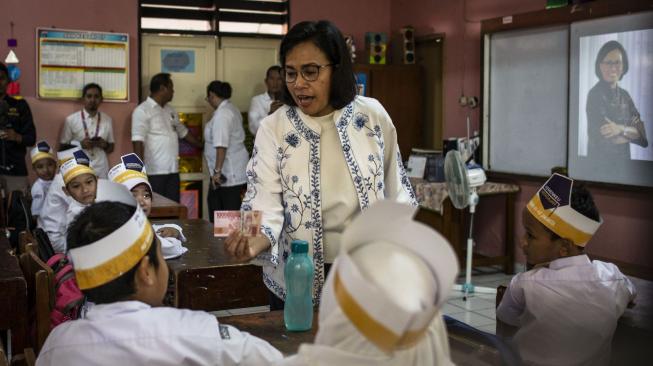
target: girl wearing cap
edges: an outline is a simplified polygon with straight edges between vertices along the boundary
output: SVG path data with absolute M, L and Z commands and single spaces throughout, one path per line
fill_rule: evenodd
M 601 224 L 602 220 L 589 192 L 569 178 L 555 173 L 539 190 L 528 203 L 522 214 L 523 225 L 526 232 L 521 243 L 530 270 L 513 277 L 497 310 L 497 319 L 517 329 L 513 339 L 523 361 L 527 364 L 550 365 L 606 365 L 610 363 L 610 348 L 617 321 L 627 306 L 635 297 L 635 289 L 632 283 L 614 264 L 590 259 L 584 252 L 585 247 Z
M 117 183 L 123 184 L 132 194 L 147 216 L 149 216 L 152 206 L 152 189 L 146 174 L 144 164 L 140 158 L 134 153 L 121 156 L 121 162 L 112 168 L 108 174 L 110 180 Z M 161 243 L 161 250 L 165 259 L 170 259 L 178 257 L 185 253 L 188 249 L 182 245 L 186 240 L 181 227 L 175 224 L 153 224 L 154 231 Z
M 34 171 L 38 177 L 32 186 L 31 191 L 32 202 L 31 205 L 31 212 L 34 218 L 37 220 L 43 206 L 49 188 L 56 173 L 57 163 L 56 159 L 50 146 L 46 141 L 39 141 L 31 152 L 31 160 Z
M 285 36 L 280 47 L 281 73 L 285 81 L 283 98 L 285 105 L 263 119 L 258 130 L 252 157 L 247 167 L 248 189 L 242 205 L 242 210 L 261 210 L 262 214 L 261 237 L 247 238 L 236 232 L 225 240 L 225 249 L 238 260 L 247 261 L 254 259 L 263 266 L 263 280 L 271 293 L 270 302 L 273 309 L 282 309 L 285 296 L 284 266 L 293 238 L 308 241 L 315 268 L 315 279 L 313 288 L 314 302 L 319 303 L 326 272 L 337 255 L 343 230 L 354 216 L 378 200 L 390 200 L 417 205 L 413 190 L 405 173 L 397 143 L 397 132 L 388 113 L 377 100 L 356 95 L 356 85 L 349 52 L 341 32 L 329 21 L 297 23 Z

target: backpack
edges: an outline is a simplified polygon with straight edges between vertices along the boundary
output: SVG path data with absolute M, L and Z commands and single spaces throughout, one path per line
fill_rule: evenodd
M 50 258 L 46 263 L 53 269 L 54 275 L 54 307 L 50 315 L 51 329 L 62 323 L 71 320 L 77 319 L 80 314 L 80 310 L 85 301 L 84 295 L 79 288 L 76 280 L 74 270 L 72 264 L 64 254 L 58 253 Z
M 31 233 L 35 226 L 31 211 L 30 204 L 22 191 L 18 190 L 10 192 L 7 202 L 6 226 L 9 233 L 9 241 L 12 247 L 18 249 L 19 233 L 22 231 L 27 231 Z

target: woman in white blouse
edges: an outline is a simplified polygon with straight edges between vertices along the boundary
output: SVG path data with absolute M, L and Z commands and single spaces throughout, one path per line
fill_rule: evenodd
M 272 309 L 283 308 L 286 292 L 283 274 L 292 239 L 307 240 L 315 269 L 313 292 L 314 304 L 319 303 L 326 273 L 338 253 L 342 232 L 354 216 L 376 201 L 387 199 L 416 205 L 415 196 L 404 170 L 397 143 L 397 134 L 389 115 L 377 100 L 356 95 L 356 85 L 349 53 L 341 32 L 329 21 L 299 22 L 285 36 L 280 47 L 280 58 L 283 78 L 285 82 L 283 96 L 284 106 L 262 120 L 256 139 L 253 154 L 247 168 L 248 189 L 242 205 L 242 210 L 258 210 L 263 211 L 261 236 L 248 238 L 237 232 L 232 232 L 225 242 L 225 249 L 239 261 L 252 261 L 263 266 L 263 281 L 271 292 L 270 303 Z
M 239 210 L 241 205 L 241 194 L 246 188 L 246 178 L 245 171 L 249 156 L 244 144 L 245 135 L 240 110 L 229 101 L 232 93 L 232 89 L 229 83 L 216 80 L 208 84 L 206 100 L 215 110 L 211 119 L 204 128 L 204 154 L 211 177 L 207 201 L 210 220 L 213 221 L 213 211 L 218 210 Z

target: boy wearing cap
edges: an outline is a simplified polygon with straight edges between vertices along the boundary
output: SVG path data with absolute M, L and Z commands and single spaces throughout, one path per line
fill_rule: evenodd
M 95 201 L 98 181 L 95 171 L 90 166 L 90 159 L 83 150 L 73 152 L 73 158 L 65 162 L 60 168 L 64 184 L 62 188 L 66 194 L 72 198 L 66 212 L 66 228 L 83 209 Z
M 40 214 L 49 188 L 56 173 L 57 163 L 50 145 L 45 141 L 39 141 L 31 151 L 31 160 L 34 171 L 38 177 L 32 186 L 31 191 L 32 202 L 31 205 L 31 212 L 36 220 Z
M 132 153 L 121 156 L 121 162 L 109 170 L 109 179 L 114 182 L 122 184 L 130 191 L 147 216 L 149 216 L 152 206 L 152 189 L 147 176 L 143 161 L 135 153 Z M 161 243 L 162 252 L 165 259 L 177 258 L 189 250 L 181 244 L 187 240 L 186 239 L 180 226 L 175 224 L 165 224 L 159 225 L 153 224 L 154 231 Z
M 65 252 L 66 246 L 65 234 L 67 225 L 67 219 L 65 214 L 72 200 L 72 198 L 66 194 L 62 188 L 65 184 L 59 168 L 47 192 L 44 204 L 41 210 L 41 214 L 38 218 L 37 225 L 46 232 L 55 252 L 60 253 Z M 73 158 L 73 154 L 77 151 L 82 151 L 78 142 L 74 141 L 73 144 L 65 144 L 61 145 L 57 153 L 58 165 L 61 166 L 67 161 Z
M 168 269 L 161 252 L 161 248 L 149 222 L 129 192 L 120 184 L 105 181 L 99 188 L 98 196 L 110 197 L 114 202 L 98 202 L 85 209 L 74 221 L 68 230 L 69 256 L 74 264 L 76 279 L 81 290 L 94 305 L 87 312 L 85 318 L 59 324 L 49 335 L 39 354 L 36 365 L 264 365 L 282 359 L 281 353 L 265 341 L 226 325 L 219 324 L 215 316 L 205 312 L 161 307 L 168 281 Z
M 532 270 L 516 275 L 512 280 L 497 310 L 497 319 L 517 328 L 513 340 L 522 358 L 527 364 L 550 365 L 604 365 L 609 363 L 611 342 L 618 320 L 627 306 L 635 297 L 635 288 L 628 278 L 622 274 L 614 264 L 589 259 L 584 253 L 584 248 L 600 225 L 602 221 L 589 191 L 566 176 L 554 174 L 528 203 L 522 214 L 526 234 L 521 243 L 529 267 L 534 266 Z
M 418 208 L 390 201 L 379 201 L 354 219 L 343 233 L 340 250 L 327 277 L 319 310 L 319 327 L 313 344 L 302 344 L 296 356 L 285 359 L 281 364 L 286 366 L 321 365 L 392 366 L 451 365 L 447 333 L 440 310 L 452 289 L 458 270 L 457 260 L 450 244 L 433 229 L 412 219 Z

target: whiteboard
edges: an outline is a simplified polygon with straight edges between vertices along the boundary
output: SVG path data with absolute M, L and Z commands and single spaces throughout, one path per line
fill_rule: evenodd
M 492 171 L 508 173 L 541 176 L 548 176 L 552 167 L 567 165 L 567 152 L 569 29 L 568 25 L 524 30 L 498 32 L 489 36 L 489 52 L 486 51 L 485 79 L 489 85 L 484 88 L 486 105 L 484 124 L 484 133 L 487 143 L 485 168 Z

